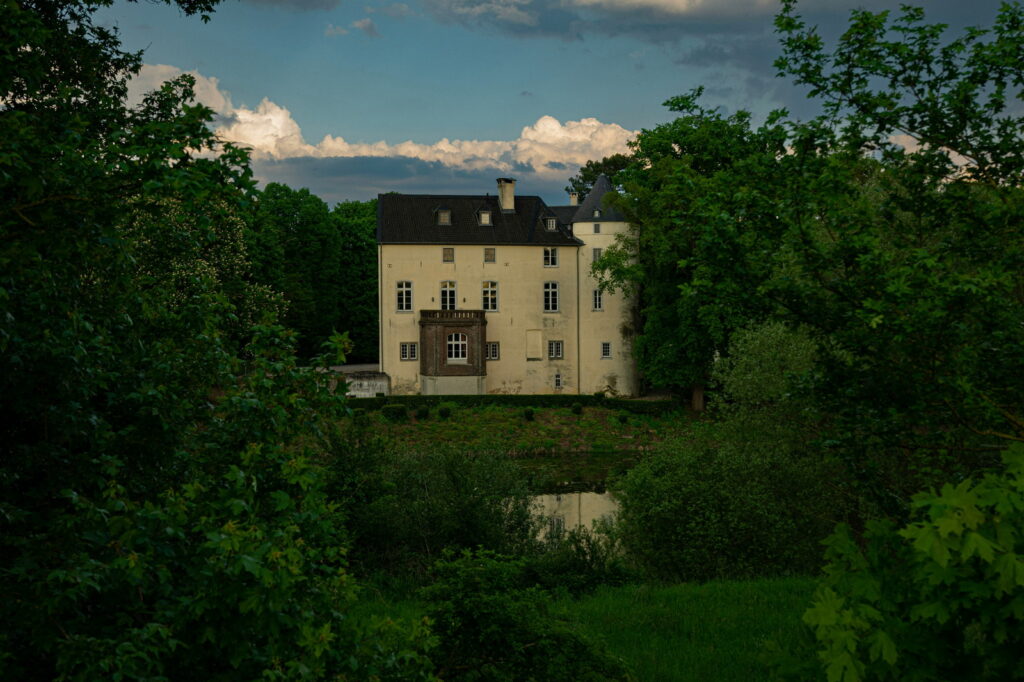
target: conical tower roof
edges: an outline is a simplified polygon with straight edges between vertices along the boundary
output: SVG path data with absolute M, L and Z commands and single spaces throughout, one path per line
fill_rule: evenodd
M 618 210 L 608 205 L 604 200 L 607 194 L 617 192 L 606 175 L 601 174 L 594 183 L 585 199 L 580 205 L 574 216 L 573 222 L 591 222 L 598 221 L 617 222 L 626 220 L 623 214 Z M 595 215 L 595 210 L 599 210 L 601 214 Z

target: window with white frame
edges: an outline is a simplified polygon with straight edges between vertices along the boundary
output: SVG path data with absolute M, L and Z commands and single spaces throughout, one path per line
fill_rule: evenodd
M 439 225 L 451 225 L 451 211 L 446 209 L 441 209 L 436 212 L 438 226 Z
M 484 263 L 496 263 L 496 248 L 492 247 L 484 247 Z
M 483 226 L 488 226 L 492 224 L 491 211 L 487 210 L 481 210 L 478 215 L 479 217 L 479 224 Z
M 563 342 L 560 340 L 548 340 L 548 357 L 551 359 L 561 359 L 563 356 Z
M 595 262 L 599 260 L 602 254 L 603 250 L 602 248 L 593 248 L 592 253 L 592 261 Z
M 553 217 L 546 217 L 545 220 L 545 226 L 548 231 L 556 231 L 556 219 Z
M 413 307 L 412 300 L 412 281 L 398 281 L 396 284 L 396 310 L 401 312 L 412 311 Z
M 557 282 L 545 282 L 543 286 L 544 293 L 543 304 L 543 308 L 544 312 L 557 312 L 559 309 L 559 290 Z
M 412 361 L 418 359 L 418 343 L 414 342 L 404 342 L 400 344 L 400 359 L 403 361 Z
M 482 285 L 482 309 L 485 311 L 498 311 L 498 283 L 495 281 L 484 281 Z
M 456 281 L 443 281 L 441 284 L 441 310 L 456 310 Z
M 600 234 L 601 232 L 601 224 L 599 223 L 594 223 L 593 229 L 593 233 L 596 234 Z
M 599 289 L 593 289 L 593 310 L 598 311 L 603 311 L 603 292 Z
M 544 267 L 558 267 L 558 249 L 554 247 L 544 247 L 544 259 L 543 261 Z
M 601 342 L 601 358 L 612 358 L 611 346 L 611 342 Z
M 603 212 L 599 209 L 595 209 L 593 212 L 593 217 L 596 218 L 600 218 Z
M 485 347 L 485 360 L 498 360 L 500 357 L 500 349 L 499 342 L 486 342 Z
M 443 262 L 448 263 L 453 263 L 455 259 L 454 258 L 454 247 L 443 247 L 442 254 L 442 258 Z
M 562 375 L 555 373 L 553 382 L 554 384 L 554 388 L 559 389 L 563 388 Z
M 467 339 L 467 335 L 463 333 L 455 333 L 447 335 L 447 357 L 449 361 L 459 362 L 460 361 L 464 362 L 467 358 L 467 352 L 468 346 Z

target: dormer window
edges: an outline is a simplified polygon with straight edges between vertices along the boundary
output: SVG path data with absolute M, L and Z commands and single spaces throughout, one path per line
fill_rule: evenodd
M 602 214 L 601 209 L 594 209 L 593 213 L 593 217 L 596 218 L 600 218 Z
M 437 220 L 437 225 L 443 226 L 447 226 L 451 225 L 451 211 L 447 209 L 440 209 L 436 212 Z
M 481 210 L 478 214 L 479 225 L 484 226 L 488 226 L 492 225 L 492 215 L 490 210 Z
M 545 226 L 548 231 L 556 231 L 556 219 L 553 217 L 546 217 L 545 220 Z

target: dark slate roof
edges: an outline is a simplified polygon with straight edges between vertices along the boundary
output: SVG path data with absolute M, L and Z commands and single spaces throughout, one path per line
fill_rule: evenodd
M 572 222 L 592 222 L 596 221 L 625 222 L 626 218 L 620 211 L 607 205 L 604 199 L 605 195 L 615 190 L 610 181 L 605 175 L 601 174 L 591 188 L 585 199 L 579 206 Z M 593 211 L 599 208 L 603 211 L 601 217 L 596 219 L 593 215 Z
M 570 225 L 573 221 L 574 216 L 579 207 L 577 206 L 550 206 L 549 208 L 557 217 L 560 223 L 567 225 Z
M 570 227 L 537 196 L 515 196 L 515 212 L 502 213 L 497 196 L 415 195 L 389 193 L 378 195 L 377 241 L 382 244 L 492 244 L 557 245 L 574 246 L 583 243 L 571 235 Z M 437 225 L 436 212 L 442 209 L 451 210 L 451 225 Z M 491 210 L 492 226 L 478 225 L 478 212 L 482 209 Z M 544 228 L 542 219 L 551 216 L 559 220 L 558 229 L 550 232 Z

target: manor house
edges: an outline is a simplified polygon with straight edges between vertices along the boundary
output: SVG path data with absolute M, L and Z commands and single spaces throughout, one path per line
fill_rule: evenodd
M 381 372 L 390 376 L 392 394 L 583 393 L 602 391 L 620 395 L 636 395 L 637 377 L 627 336 L 631 326 L 631 302 L 621 293 L 600 292 L 589 267 L 627 226 L 622 215 L 604 201 L 613 186 L 602 175 L 580 205 L 572 194 L 569 206 L 547 206 L 538 196 L 516 196 L 514 179 L 498 178 L 496 196 L 423 195 L 383 194 L 378 196 L 378 246 Z

